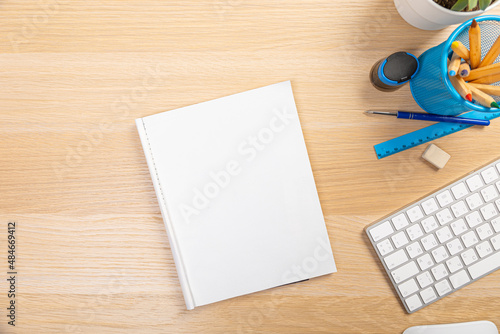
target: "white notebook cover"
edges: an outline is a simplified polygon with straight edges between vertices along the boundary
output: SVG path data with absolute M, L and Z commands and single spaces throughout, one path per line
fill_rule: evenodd
M 139 119 L 136 122 L 166 228 L 186 304 L 188 309 L 226 299 L 335 272 L 336 268 L 294 101 L 290 82 L 288 81 Z

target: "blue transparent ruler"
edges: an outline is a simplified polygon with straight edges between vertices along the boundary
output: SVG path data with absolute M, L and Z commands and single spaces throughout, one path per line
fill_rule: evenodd
M 380 159 L 405 150 L 431 141 L 473 126 L 472 125 L 441 122 L 384 142 L 376 145 L 374 147 L 378 159 Z M 480 119 L 491 120 L 500 117 L 500 112 L 490 113 L 477 112 L 473 111 L 460 116 L 476 119 Z

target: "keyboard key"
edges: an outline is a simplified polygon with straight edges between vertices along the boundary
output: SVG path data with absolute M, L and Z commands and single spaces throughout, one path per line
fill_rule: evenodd
M 404 214 L 399 214 L 399 215 L 391 219 L 397 231 L 409 225 L 409 223 Z
M 416 294 L 412 296 L 405 300 L 407 306 L 410 312 L 412 312 L 422 306 L 422 301 L 421 303 L 419 296 L 418 298 L 418 294 Z
M 431 271 L 433 274 L 436 281 L 437 281 L 447 276 L 448 274 L 447 270 L 444 265 L 445 264 L 439 264 L 438 266 L 434 267 Z
M 436 235 L 441 243 L 443 243 L 449 240 L 453 237 L 452 233 L 449 227 L 448 226 L 444 226 L 436 231 Z
M 453 288 L 457 289 L 465 284 L 470 282 L 470 279 L 468 275 L 465 270 L 463 270 L 451 276 L 450 275 L 449 279 L 453 287 Z
M 481 208 L 480 211 L 484 219 L 485 220 L 489 220 L 494 217 L 498 215 L 498 213 L 493 203 L 489 203 Z
M 463 182 L 461 182 L 456 185 L 450 188 L 454 196 L 457 200 L 462 198 L 468 194 L 469 192 L 467 189 L 467 188 Z
M 432 284 L 433 283 L 433 279 L 429 272 L 427 271 L 421 274 L 416 277 L 419 284 L 421 288 L 424 288 Z
M 498 200 L 495 200 L 495 203 L 499 211 L 500 209 L 500 199 L 496 199 Z
M 438 245 L 437 241 L 434 235 L 432 234 L 429 235 L 421 239 L 421 242 L 425 250 L 428 251 L 432 249 Z
M 436 219 L 435 220 L 434 216 L 429 216 L 421 221 L 421 223 L 423 227 L 425 232 L 428 233 L 436 229 L 438 226 Z
M 393 233 L 394 231 L 389 221 L 387 221 L 369 230 L 370 234 L 375 242 L 379 241 Z
M 500 218 L 496 218 L 491 221 L 491 223 L 496 233 L 499 233 L 500 231 Z
M 455 235 L 457 236 L 467 231 L 468 229 L 468 228 L 463 219 L 460 219 L 450 224 L 451 227 Z
M 476 246 L 476 250 L 480 258 L 483 258 L 492 253 L 493 251 L 492 247 L 489 241 L 484 241 Z
M 402 249 L 384 258 L 384 260 L 389 270 L 390 270 L 408 261 L 408 258 L 405 252 Z
M 500 235 L 498 235 L 490 239 L 491 243 L 492 243 L 493 247 L 495 250 L 496 251 L 500 249 Z
M 475 193 L 470 196 L 466 198 L 466 201 L 470 209 L 470 210 L 474 210 L 484 204 L 479 194 L 477 193 Z
M 438 210 L 439 207 L 438 206 L 434 198 L 431 198 L 425 201 L 421 204 L 423 208 L 426 215 L 429 215 L 434 212 Z
M 423 215 L 422 211 L 418 205 L 413 207 L 407 211 L 407 214 L 411 222 L 413 223 L 417 221 L 422 218 L 423 218 L 424 215 Z
M 417 259 L 417 262 L 421 270 L 425 270 L 429 268 L 434 265 L 434 263 L 430 255 L 428 254 L 426 254 Z
M 468 224 L 470 228 L 473 228 L 483 222 L 482 218 L 478 212 L 476 211 L 473 212 L 465 217 Z
M 437 297 L 433 288 L 431 287 L 421 291 L 420 294 L 421 297 L 424 302 L 425 303 L 427 304 L 436 299 Z
M 473 192 L 482 187 L 484 184 L 479 175 L 478 176 L 477 174 L 472 177 L 466 180 L 466 182 L 468 186 L 470 191 Z
M 399 248 L 405 245 L 409 242 L 404 232 L 402 231 L 392 236 L 391 238 L 396 248 Z
M 399 290 L 401 294 L 404 298 L 410 295 L 419 290 L 419 289 L 414 279 L 411 279 L 406 282 L 398 286 Z
M 474 249 L 471 248 L 462 253 L 461 256 L 466 266 L 467 266 L 477 261 L 478 259 L 478 258 L 474 250 Z
M 408 254 L 412 259 L 424 253 L 418 241 L 416 242 L 415 242 L 406 247 Z
M 415 224 L 408 228 L 406 231 L 409 237 L 412 241 L 419 238 L 424 234 L 419 224 Z
M 451 241 L 446 244 L 447 247 L 449 252 L 452 256 L 464 250 L 464 248 L 459 238 L 457 238 Z
M 476 279 L 486 274 L 491 271 L 498 269 L 500 266 L 500 252 L 498 252 L 489 257 L 486 258 L 472 265 L 468 268 L 468 270 L 472 278 L 472 279 Z
M 388 254 L 394 250 L 394 249 L 389 239 L 385 239 L 385 240 L 377 244 L 377 248 L 378 248 L 381 255 L 384 256 L 387 254 Z
M 444 246 L 441 246 L 432 251 L 432 254 L 436 263 L 438 263 L 448 258 L 449 257 L 447 252 Z
M 459 201 L 461 202 L 456 203 L 451 206 L 451 209 L 455 217 L 458 218 L 463 215 L 469 212 L 469 210 L 466 205 L 464 201 Z
M 438 222 L 442 225 L 444 225 L 453 220 L 453 217 L 449 209 L 447 208 L 445 209 L 440 211 L 436 213 L 436 215 Z
M 468 248 L 473 245 L 475 245 L 479 241 L 474 232 L 475 231 L 469 231 L 468 233 L 464 234 L 461 238 L 466 248 Z
M 450 292 L 451 292 L 451 288 L 447 280 L 443 280 L 435 285 L 435 288 L 439 295 L 442 296 Z
M 453 202 L 453 199 L 449 190 L 446 190 L 436 195 L 436 199 L 438 200 L 440 206 L 443 207 Z
M 391 272 L 391 274 L 395 282 L 398 284 L 417 274 L 419 271 L 417 266 L 415 262 L 413 261 L 406 264 Z
M 481 190 L 481 194 L 483 198 L 484 201 L 487 202 L 491 201 L 497 198 L 498 197 L 498 193 L 494 185 L 491 185 Z
M 453 273 L 461 269 L 463 269 L 463 265 L 459 257 L 457 256 L 446 261 L 446 264 L 448 269 L 450 273 Z
M 486 184 L 490 183 L 498 179 L 498 175 L 494 167 L 490 167 L 481 172 L 481 177 L 482 175 L 483 180 Z
M 490 226 L 489 223 L 485 223 L 477 228 L 476 231 L 478 235 L 481 240 L 487 239 L 489 237 L 493 235 L 493 231 Z

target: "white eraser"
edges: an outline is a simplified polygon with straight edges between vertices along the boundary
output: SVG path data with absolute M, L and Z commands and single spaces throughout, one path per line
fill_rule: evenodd
M 451 157 L 450 155 L 441 149 L 437 146 L 433 144 L 430 144 L 424 152 L 422 156 L 422 158 L 429 162 L 436 167 L 440 169 L 444 168 L 446 164 Z

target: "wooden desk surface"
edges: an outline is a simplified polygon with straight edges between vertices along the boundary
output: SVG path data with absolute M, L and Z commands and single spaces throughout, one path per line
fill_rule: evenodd
M 69 333 L 262 332 L 400 333 L 411 325 L 491 319 L 500 327 L 500 272 L 495 273 L 410 316 L 405 313 L 365 238 L 363 228 L 377 219 L 500 156 L 500 122 L 485 128 L 472 128 L 435 142 L 453 156 L 444 170 L 437 171 L 419 158 L 427 144 L 378 161 L 372 145 L 429 124 L 361 114 L 367 108 L 417 110 L 407 86 L 394 93 L 380 93 L 371 86 L 367 76 L 374 61 L 402 49 L 418 54 L 444 40 L 454 27 L 439 31 L 420 31 L 400 19 L 391 0 L 244 1 L 240 0 L 178 1 L 140 0 L 116 1 L 48 0 L 37 2 L 1 0 L 2 21 L 0 25 L 0 165 L 1 285 L 0 300 L 2 333 Z M 339 273 L 302 283 L 270 290 L 186 311 L 163 223 L 134 122 L 136 118 L 291 79 Z M 6 324 L 7 290 L 7 222 L 17 222 L 17 317 L 15 330 Z

